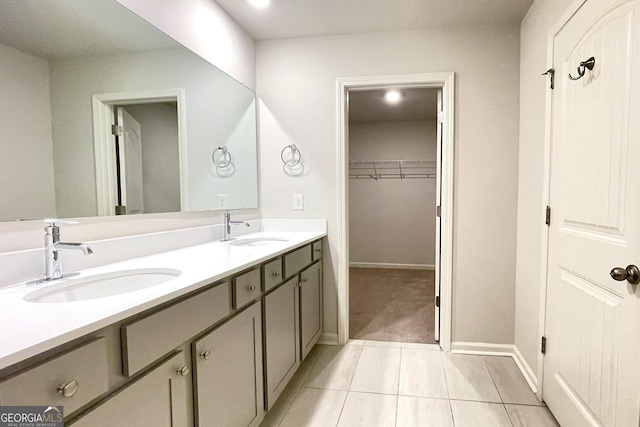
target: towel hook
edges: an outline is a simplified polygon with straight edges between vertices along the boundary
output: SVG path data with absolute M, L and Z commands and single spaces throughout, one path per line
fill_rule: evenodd
M 593 70 L 595 63 L 595 57 L 591 57 L 585 61 L 581 62 L 580 63 L 577 69 L 578 75 L 578 77 L 573 77 L 570 73 L 568 77 L 572 80 L 578 80 L 583 77 L 586 71 L 586 69 Z
M 295 144 L 290 145 L 286 146 L 282 149 L 281 154 L 281 159 L 284 165 L 289 168 L 292 168 L 296 166 L 301 163 L 302 157 L 301 152 Z M 285 152 L 288 148 L 291 153 L 291 157 L 289 161 L 285 160 Z
M 220 146 L 215 149 L 212 154 L 212 160 L 215 166 L 220 168 L 224 168 L 230 165 L 232 161 L 232 157 L 227 147 L 225 146 Z M 219 150 L 221 152 L 217 157 L 216 154 Z

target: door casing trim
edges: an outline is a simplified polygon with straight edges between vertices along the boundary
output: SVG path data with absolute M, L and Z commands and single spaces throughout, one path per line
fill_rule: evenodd
M 442 88 L 443 125 L 442 146 L 442 168 L 439 172 L 441 179 L 441 228 L 440 243 L 442 249 L 440 263 L 441 267 L 440 276 L 441 289 L 440 298 L 440 346 L 445 351 L 451 350 L 452 321 L 453 265 L 454 164 L 455 94 L 454 89 L 455 77 L 454 72 L 337 78 L 337 176 L 338 212 L 337 272 L 338 284 L 338 344 L 345 344 L 349 339 L 349 273 L 348 178 L 348 91 L 371 90 L 390 87 L 401 88 Z

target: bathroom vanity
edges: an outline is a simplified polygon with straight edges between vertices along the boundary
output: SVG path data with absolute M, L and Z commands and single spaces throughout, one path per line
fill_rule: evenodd
M 91 269 L 66 282 L 91 283 L 91 277 L 110 277 L 128 271 L 134 281 L 136 271 L 178 271 L 179 275 L 159 284 L 134 291 L 93 298 L 85 293 L 77 301 L 73 286 L 51 283 L 32 287 L 20 285 L 0 289 L 1 321 L 12 328 L 3 328 L 0 358 L 0 405 L 63 405 L 65 425 L 86 426 L 257 426 L 322 333 L 322 261 L 324 232 L 262 233 L 244 236 L 229 242 L 214 242 Z M 57 302 L 44 302 L 47 286 L 62 287 Z

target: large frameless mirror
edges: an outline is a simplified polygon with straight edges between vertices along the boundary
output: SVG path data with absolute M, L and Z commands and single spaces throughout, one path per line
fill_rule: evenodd
M 0 144 L 3 150 L 0 159 L 0 221 L 54 217 L 88 217 L 100 215 L 132 214 L 257 207 L 256 105 L 253 92 L 113 0 L 0 0 Z

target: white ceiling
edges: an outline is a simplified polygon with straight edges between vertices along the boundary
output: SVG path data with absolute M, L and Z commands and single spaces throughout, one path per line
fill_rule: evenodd
M 534 0 L 271 0 L 271 5 L 263 9 L 258 9 L 252 6 L 245 0 L 216 0 L 218 4 L 257 40 L 388 31 L 396 31 L 448 26 L 511 23 L 519 23 Z
M 178 43 L 115 1 L 111 0 L 0 0 L 0 43 L 45 59 L 50 59 L 80 56 L 90 54 L 114 54 L 147 50 L 157 50 L 181 47 Z
M 438 89 L 416 88 L 411 89 L 400 89 L 402 96 L 401 102 L 394 104 L 390 104 L 386 102 L 384 98 L 385 90 L 349 91 L 349 120 L 355 122 L 378 121 L 432 120 L 437 119 L 437 95 Z

